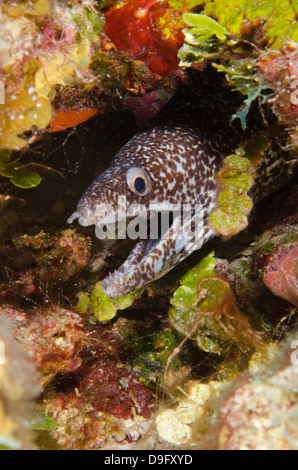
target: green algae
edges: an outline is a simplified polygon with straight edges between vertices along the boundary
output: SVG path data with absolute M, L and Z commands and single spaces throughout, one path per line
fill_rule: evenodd
M 32 428 L 37 431 L 50 431 L 58 427 L 58 424 L 54 419 L 42 412 L 37 412 L 34 417 L 33 420 L 32 424 Z
M 170 302 L 172 306 L 169 316 L 172 326 L 180 333 L 188 338 L 193 340 L 202 351 L 224 357 L 228 349 L 231 354 L 241 355 L 254 350 L 259 341 L 258 333 L 253 331 L 246 316 L 238 308 L 230 284 L 216 273 L 216 260 L 213 253 L 211 253 L 180 279 L 180 286 L 174 293 Z
M 54 116 L 53 101 L 56 95 L 56 86 L 80 86 L 85 89 L 90 89 L 94 76 L 89 68 L 91 62 L 92 46 L 99 38 L 104 26 L 103 15 L 84 7 L 84 2 L 78 2 L 74 5 L 68 4 L 63 6 L 58 2 L 51 2 L 47 0 L 40 0 L 29 2 L 2 2 L 0 9 L 0 51 L 2 67 L 0 74 L 0 80 L 4 85 L 5 102 L 0 104 L 0 149 L 20 150 L 28 146 L 34 139 L 28 137 L 28 132 L 35 131 L 36 136 L 50 125 Z M 29 173 L 17 177 L 15 183 L 22 185 L 24 180 L 29 178 Z
M 242 106 L 232 117 L 232 119 L 239 118 L 243 129 L 246 129 L 246 122 L 248 113 L 253 102 L 258 99 L 264 104 L 274 92 L 272 85 L 268 84 L 257 68 L 256 58 L 254 55 L 250 57 L 235 60 L 231 60 L 224 64 L 213 64 L 216 69 L 225 73 L 227 79 L 230 84 L 247 97 L 244 101 Z
M 78 296 L 78 301 L 76 306 L 76 310 L 81 314 L 86 313 L 90 305 L 90 299 L 89 295 L 85 292 L 79 292 L 77 298 Z
M 0 175 L 10 179 L 11 183 L 20 188 L 25 189 L 33 188 L 39 185 L 42 180 L 41 176 L 36 172 L 30 169 L 17 160 L 15 161 L 11 161 L 11 156 L 8 151 L 4 151 L 0 153 Z
M 96 41 L 103 30 L 104 26 L 104 20 L 103 16 L 98 12 L 96 12 L 85 7 L 78 13 L 73 13 L 72 17 L 74 21 L 77 25 L 79 29 L 79 33 L 81 38 L 87 38 L 92 41 Z
M 246 228 L 248 224 L 246 217 L 240 214 L 236 215 L 229 215 L 220 209 L 216 209 L 211 215 L 209 220 L 211 228 L 227 238 L 233 235 Z
M 248 193 L 253 186 L 257 168 L 261 163 L 264 153 L 268 150 L 269 140 L 267 133 L 259 132 L 251 139 L 246 142 L 243 146 L 238 148 L 235 153 L 225 158 L 223 167 L 218 174 L 218 180 L 222 186 L 222 190 L 219 194 L 217 202 L 218 207 L 213 211 L 210 217 L 209 221 L 211 228 L 224 236 L 229 237 L 237 233 L 247 227 L 248 223 L 248 216 L 253 208 L 253 203 Z
M 169 358 L 173 351 L 179 344 L 179 340 L 177 332 L 175 329 L 167 327 L 160 330 L 148 327 L 132 330 L 129 334 L 129 343 L 135 354 L 135 358 L 133 360 L 133 368 L 140 374 L 143 383 L 151 388 L 155 388 L 161 384 L 163 372 Z
M 136 298 L 140 296 L 141 292 L 140 290 L 126 296 L 116 299 L 112 299 L 103 292 L 100 281 L 94 287 L 90 299 L 90 304 L 92 311 L 99 321 L 106 322 L 110 320 L 115 317 L 118 310 L 122 310 L 127 308 L 131 306 Z
M 252 30 L 262 28 L 263 34 L 270 48 L 274 49 L 278 49 L 289 40 L 298 42 L 298 27 L 296 19 L 298 8 L 295 1 L 287 0 L 273 0 L 269 2 L 266 0 L 250 1 L 252 0 L 230 0 L 226 1 L 220 0 L 197 0 L 196 6 L 204 5 L 203 13 L 216 19 L 219 24 L 224 25 L 231 34 L 238 36 L 243 35 L 243 25 L 248 24 Z
M 171 299 L 171 305 L 175 308 L 171 311 L 175 316 L 175 314 L 179 315 L 179 324 L 189 319 L 189 313 L 187 309 L 192 307 L 196 302 L 198 296 L 196 288 L 199 282 L 203 279 L 210 277 L 214 275 L 214 269 L 216 265 L 216 262 L 214 258 L 214 252 L 212 252 L 204 258 L 194 267 L 185 274 L 180 280 L 181 286 L 176 289 Z
M 243 128 L 245 129 L 247 116 L 251 105 L 256 99 L 260 98 L 262 103 L 266 102 L 269 96 L 273 94 L 278 85 L 267 81 L 258 68 L 258 59 L 262 53 L 271 50 L 278 50 L 285 45 L 298 42 L 298 25 L 296 20 L 297 8 L 290 0 L 268 2 L 264 0 L 253 2 L 246 0 L 233 0 L 226 2 L 222 0 L 197 1 L 196 6 L 202 6 L 201 13 L 188 13 L 183 16 L 184 21 L 187 26 L 183 31 L 185 36 L 184 44 L 179 52 L 180 65 L 188 67 L 195 63 L 208 61 L 216 68 L 225 73 L 228 81 L 246 96 L 243 107 L 232 117 L 240 119 Z
M 188 43 L 187 37 L 188 33 L 190 35 L 189 40 L 191 41 L 195 38 L 194 44 L 210 40 L 214 35 L 221 41 L 225 41 L 229 33 L 226 28 L 211 18 L 202 14 L 186 13 L 182 16 L 186 24 L 192 28 L 185 32 L 187 41 Z
M 219 196 L 218 201 L 220 207 L 226 214 L 233 215 L 248 215 L 252 208 L 252 201 L 248 197 L 244 195 L 240 195 L 236 198 L 234 198 L 235 192 L 226 190 L 221 192 Z
M 194 290 L 199 281 L 203 278 L 208 277 L 213 275 L 215 266 L 216 266 L 216 261 L 214 257 L 214 252 L 211 252 L 208 256 L 204 257 L 197 265 L 190 270 L 182 277 L 180 281 L 181 285 L 186 286 Z M 175 298 L 175 293 L 173 298 Z

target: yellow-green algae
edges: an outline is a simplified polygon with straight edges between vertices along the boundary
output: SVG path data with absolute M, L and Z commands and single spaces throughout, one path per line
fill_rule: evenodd
M 136 298 L 140 296 L 142 292 L 139 290 L 133 293 L 118 299 L 113 299 L 107 296 L 103 291 L 101 286 L 101 282 L 95 283 L 95 285 L 90 296 L 86 292 L 79 293 L 79 300 L 77 306 L 78 311 L 81 313 L 85 313 L 90 306 L 92 312 L 100 322 L 106 322 L 110 320 L 116 316 L 118 310 L 122 310 L 127 308 L 131 306 Z
M 252 1 L 248 0 L 198 0 L 195 6 L 203 6 L 203 13 L 214 18 L 229 31 L 232 35 L 242 35 L 245 31 L 244 26 L 252 28 L 262 28 L 262 35 L 267 41 L 271 49 L 279 49 L 286 41 L 290 40 L 298 42 L 298 26 L 297 21 L 298 7 L 297 2 L 290 0 L 272 0 L 269 2 L 265 0 Z
M 21 164 L 22 163 L 18 160 L 11 161 L 11 156 L 9 152 L 3 151 L 0 155 L 0 175 L 9 178 L 14 185 L 24 189 L 32 188 L 36 186 L 40 183 L 42 179 L 40 175 L 36 172 Z
M 231 287 L 227 281 L 217 275 L 215 270 L 216 261 L 212 252 L 187 273 L 180 281 L 181 286 L 175 291 L 171 300 L 170 320 L 175 329 L 188 338 L 194 340 L 202 351 L 225 356 L 226 352 L 240 354 L 252 351 L 259 343 L 260 337 L 258 333 L 252 330 L 248 319 L 239 309 L 235 300 Z
M 223 167 L 218 174 L 218 179 L 223 188 L 218 197 L 218 207 L 210 216 L 209 222 L 212 229 L 224 236 L 229 237 L 237 233 L 248 226 L 248 216 L 253 206 L 252 200 L 247 194 L 254 184 L 254 180 L 257 169 L 262 160 L 264 153 L 268 148 L 269 144 L 269 139 L 266 133 L 261 132 L 256 134 L 253 138 L 245 143 L 243 147 L 237 148 L 236 153 L 225 158 Z
M 197 1 L 196 6 L 202 6 L 200 13 L 186 13 L 183 17 L 187 27 L 183 30 L 185 37 L 184 46 L 179 50 L 180 65 L 188 67 L 201 62 L 209 62 L 218 70 L 226 74 L 227 81 L 245 96 L 242 107 L 230 119 L 240 118 L 242 129 L 246 128 L 247 115 L 253 102 L 257 100 L 263 105 L 269 98 L 274 101 L 274 93 L 279 94 L 279 81 L 275 78 L 275 83 L 266 79 L 258 67 L 258 59 L 269 50 L 277 50 L 282 46 L 290 44 L 297 49 L 298 32 L 297 13 L 297 6 L 289 0 L 268 2 L 264 0 L 253 2 L 246 0 L 224 2 L 220 0 Z M 237 149 L 235 155 L 225 159 L 224 166 L 218 176 L 223 190 L 218 199 L 218 208 L 211 214 L 209 222 L 211 227 L 222 235 L 228 237 L 237 233 L 245 228 L 249 222 L 247 218 L 252 208 L 252 201 L 246 193 L 252 188 L 257 167 L 261 162 L 265 151 L 269 148 L 270 134 L 275 131 L 269 128 L 267 135 L 263 133 L 258 133 L 242 147 Z M 246 159 L 247 168 L 234 167 L 236 159 L 242 166 Z
M 88 9 L 83 7 L 83 2 L 78 2 L 74 5 L 63 5 L 53 0 L 39 0 L 28 2 L 2 2 L 0 9 L 0 54 L 1 62 L 0 79 L 4 83 L 5 93 L 5 102 L 0 105 L 0 149 L 20 150 L 28 145 L 28 139 L 25 134 L 33 129 L 45 129 L 51 122 L 53 115 L 52 102 L 55 96 L 55 88 L 58 84 L 63 86 L 80 83 L 86 87 L 94 78 L 89 68 L 91 60 L 91 49 L 93 41 L 97 39 L 100 28 L 99 22 L 103 23 L 99 14 L 97 22 Z M 78 16 L 81 20 L 80 27 L 75 20 Z M 85 29 L 82 31 L 82 23 Z
M 246 125 L 246 117 L 251 104 L 256 98 L 261 97 L 263 102 L 268 99 L 268 90 L 274 91 L 277 86 L 265 80 L 258 68 L 258 59 L 262 53 L 271 50 L 279 50 L 282 46 L 290 44 L 297 45 L 298 40 L 297 7 L 290 0 L 268 2 L 264 0 L 256 2 L 245 0 L 224 2 L 220 0 L 210 0 L 206 2 L 198 1 L 197 6 L 203 5 L 202 13 L 186 13 L 183 17 L 185 22 L 188 27 L 184 29 L 185 41 L 179 52 L 180 66 L 190 66 L 194 63 L 209 61 L 217 68 L 227 74 L 227 79 L 240 91 L 247 96 L 242 109 L 234 117 L 239 117 L 244 129 Z

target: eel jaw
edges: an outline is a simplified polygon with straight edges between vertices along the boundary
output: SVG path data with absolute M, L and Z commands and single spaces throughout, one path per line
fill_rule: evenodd
M 175 218 L 170 228 L 158 239 L 145 239 L 138 242 L 120 268 L 103 280 L 101 285 L 105 294 L 112 298 L 120 298 L 137 290 L 149 283 L 160 278 L 172 269 L 192 252 L 200 248 L 207 240 L 216 234 L 209 228 L 204 219 L 204 212 L 203 210 L 196 221 L 197 230 L 191 237 L 191 230 L 192 216 L 188 217 L 182 225 L 179 217 Z M 86 226 L 98 224 L 98 220 L 92 211 L 83 213 L 78 210 L 67 221 L 71 223 L 78 218 L 81 225 Z M 100 219 L 100 225 L 104 223 L 104 219 Z
M 126 260 L 118 270 L 111 274 L 103 280 L 101 285 L 105 294 L 112 298 L 119 298 L 137 290 L 139 288 L 155 279 L 155 267 L 153 261 L 152 255 L 154 255 L 155 249 L 160 240 L 143 240 L 137 243 Z
M 193 238 L 184 236 L 185 230 L 181 228 L 180 217 L 174 220 L 173 224 L 160 239 L 154 240 L 148 239 L 140 241 L 131 252 L 127 259 L 120 268 L 103 280 L 101 285 L 105 294 L 112 298 L 120 298 L 133 292 L 151 282 L 158 279 L 163 276 L 194 251 L 201 248 L 202 244 L 215 235 L 215 232 L 206 226 L 201 226 L 201 230 L 194 235 Z
M 118 298 L 129 294 L 164 275 L 175 265 L 176 251 L 176 244 L 171 248 L 171 240 L 162 239 L 154 240 L 149 239 L 138 242 L 126 260 L 120 268 L 103 280 L 101 285 L 105 294 L 112 298 Z

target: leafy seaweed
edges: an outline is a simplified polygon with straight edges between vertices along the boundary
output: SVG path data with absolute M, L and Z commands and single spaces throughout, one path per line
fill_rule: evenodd
M 258 68 L 258 57 L 262 51 L 270 48 L 277 49 L 291 40 L 298 41 L 298 26 L 296 20 L 297 8 L 288 0 L 268 2 L 263 0 L 253 4 L 247 0 L 231 1 L 224 2 L 220 0 L 213 1 L 207 0 L 206 2 L 198 1 L 197 5 L 205 4 L 202 13 L 186 13 L 183 17 L 184 21 L 188 27 L 184 29 L 185 41 L 178 54 L 181 66 L 190 66 L 194 63 L 199 63 L 205 61 L 211 62 L 214 67 L 225 73 L 229 82 L 246 96 L 242 107 L 231 117 L 240 119 L 242 127 L 245 130 L 247 116 L 252 103 L 259 98 L 263 104 L 274 91 L 274 86 L 266 81 Z M 258 28 L 258 34 L 253 33 Z
M 101 285 L 101 281 L 95 284 L 90 297 L 88 293 L 79 293 L 79 298 L 77 306 L 77 310 L 81 313 L 84 313 L 90 308 L 93 313 L 97 318 L 100 322 L 106 322 L 114 318 L 118 310 L 122 310 L 127 308 L 131 306 L 135 299 L 139 297 L 142 291 L 139 290 L 121 298 L 113 299 L 106 295 L 103 291 Z
M 246 119 L 251 105 L 256 99 L 260 99 L 263 104 L 273 92 L 272 86 L 267 83 L 257 69 L 253 58 L 245 58 L 247 59 L 230 60 L 228 64 L 214 64 L 214 67 L 218 70 L 226 73 L 227 80 L 243 94 L 247 96 L 247 97 L 244 101 L 243 107 L 232 116 L 232 119 L 239 118 L 243 129 L 246 129 Z
M 198 0 L 197 5 L 204 5 L 203 13 L 216 19 L 220 24 L 225 26 L 231 34 L 239 36 L 243 35 L 243 25 L 247 24 L 252 31 L 258 28 L 262 28 L 263 32 L 262 36 L 257 38 L 261 41 L 265 38 L 270 48 L 274 49 L 278 49 L 289 40 L 298 42 L 298 25 L 296 20 L 298 11 L 297 2 L 290 0 L 258 0 L 258 2 L 251 2 L 251 0 Z M 255 39 L 256 43 L 259 40 Z
M 216 260 L 213 252 L 204 258 L 180 280 L 180 287 L 175 291 L 171 300 L 170 320 L 174 328 L 183 335 L 190 339 L 194 340 L 198 347 L 205 352 L 224 356 L 228 350 L 232 351 L 245 352 L 254 348 L 254 342 L 257 337 L 252 331 L 246 317 L 238 310 L 231 287 L 227 281 L 218 276 L 216 269 Z
M 218 175 L 218 179 L 223 188 L 218 197 L 217 203 L 218 207 L 212 213 L 209 220 L 210 226 L 216 231 L 224 236 L 229 237 L 246 228 L 248 221 L 247 217 L 252 209 L 253 205 L 251 198 L 247 195 L 248 191 L 252 188 L 257 168 L 262 160 L 263 154 L 269 149 L 269 140 L 268 135 L 264 132 L 259 132 L 253 138 L 249 140 L 241 147 L 236 150 L 236 153 L 225 158 L 223 166 Z
M 21 164 L 21 162 L 17 160 L 15 161 L 11 161 L 11 154 L 7 151 L 3 151 L 0 155 L 0 175 L 9 178 L 14 185 L 23 189 L 27 189 L 36 187 L 41 183 L 42 179 L 40 175 L 36 172 Z
M 221 41 L 225 41 L 230 34 L 228 30 L 223 26 L 213 19 L 203 14 L 185 13 L 183 16 L 184 21 L 188 26 L 193 27 L 185 33 L 195 37 L 196 43 L 210 40 L 214 35 Z

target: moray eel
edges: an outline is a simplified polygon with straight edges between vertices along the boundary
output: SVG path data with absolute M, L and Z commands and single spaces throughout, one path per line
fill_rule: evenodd
M 71 224 L 77 217 L 81 226 L 109 223 L 109 206 L 119 208 L 118 221 L 123 220 L 132 204 L 140 204 L 147 209 L 153 204 L 167 203 L 191 208 L 184 218 L 182 226 L 195 227 L 193 237 L 183 237 L 181 217 L 173 217 L 173 224 L 156 239 L 145 237 L 137 242 L 135 247 L 121 267 L 102 281 L 102 288 L 107 295 L 114 298 L 121 297 L 159 278 L 164 275 L 193 251 L 198 249 L 208 240 L 217 234 L 208 226 L 208 220 L 211 213 L 216 207 L 216 200 L 220 188 L 216 177 L 225 157 L 231 154 L 238 146 L 255 132 L 267 127 L 268 123 L 264 116 L 264 112 L 252 112 L 247 123 L 247 130 L 243 132 L 239 119 L 232 120 L 231 116 L 241 107 L 242 95 L 229 87 L 221 74 L 209 70 L 198 73 L 190 79 L 162 110 L 151 126 L 133 137 L 115 156 L 109 168 L 94 181 L 79 201 L 76 212 L 68 219 Z M 273 138 L 270 154 L 266 155 L 259 169 L 252 195 L 256 199 L 264 196 L 276 188 L 276 183 L 282 184 L 291 170 L 277 140 Z

